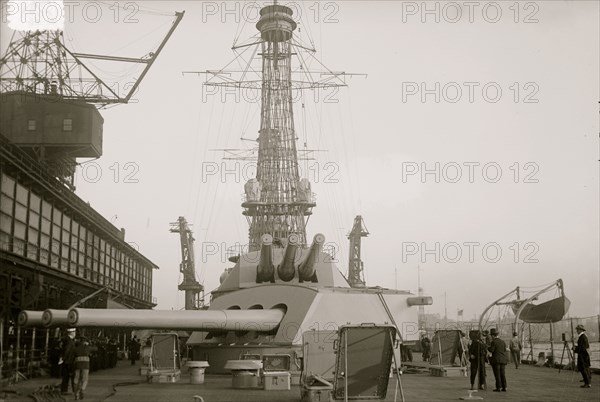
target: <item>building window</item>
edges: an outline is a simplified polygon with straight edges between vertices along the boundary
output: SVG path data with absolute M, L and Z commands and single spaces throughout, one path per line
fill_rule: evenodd
M 72 119 L 63 119 L 63 131 L 72 131 Z
M 34 120 L 30 119 L 29 121 L 28 119 L 27 130 L 30 131 L 35 131 L 36 129 L 36 120 Z

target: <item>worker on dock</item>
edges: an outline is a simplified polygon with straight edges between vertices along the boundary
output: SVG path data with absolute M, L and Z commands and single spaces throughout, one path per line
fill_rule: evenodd
M 423 361 L 428 362 L 431 356 L 431 342 L 429 338 L 425 335 L 421 340 L 422 353 L 422 357 Z
M 140 346 L 141 346 L 137 336 L 134 335 L 132 339 L 130 340 L 129 345 L 129 351 L 130 355 L 131 365 L 135 365 L 136 360 L 140 359 L 139 358 Z
M 492 338 L 491 344 L 488 349 L 492 354 L 491 359 L 491 363 L 495 379 L 495 387 L 494 392 L 506 392 L 507 384 L 505 372 L 505 368 L 508 361 L 507 348 L 505 342 L 498 337 L 499 334 L 496 328 L 493 328 L 489 331 Z
M 517 370 L 519 367 L 521 355 L 522 345 L 518 337 L 518 333 L 517 332 L 513 332 L 513 337 L 509 343 L 509 347 L 515 366 Z
M 482 340 L 480 331 L 474 330 L 469 332 L 469 338 L 471 339 L 471 343 L 468 348 L 470 367 L 470 376 L 471 390 L 475 390 L 475 378 L 478 377 L 478 388 L 483 391 L 486 387 L 486 372 L 485 365 L 487 354 L 487 347 L 484 341 Z
M 68 328 L 67 333 L 62 345 L 61 354 L 59 361 L 59 365 L 62 365 L 61 370 L 62 377 L 61 388 L 61 393 L 64 395 L 68 394 L 69 390 L 69 381 L 74 392 L 75 392 L 74 377 L 75 344 L 74 339 L 76 335 L 76 328 Z
M 91 348 L 87 339 L 82 337 L 76 340 L 74 364 L 75 372 L 74 379 L 75 387 L 74 391 L 76 401 L 84 398 L 83 392 L 86 388 L 88 383 L 90 366 L 90 356 Z
M 584 384 L 580 388 L 591 388 L 591 371 L 590 367 L 591 365 L 589 349 L 590 349 L 589 342 L 583 325 L 579 324 L 575 327 L 578 335 L 577 346 L 573 347 L 573 351 L 578 354 L 577 361 L 577 369 L 581 372 L 583 379 Z

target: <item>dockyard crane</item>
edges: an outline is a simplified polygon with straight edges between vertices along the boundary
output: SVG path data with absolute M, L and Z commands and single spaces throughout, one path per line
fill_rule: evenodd
M 185 217 L 180 216 L 177 221 L 171 224 L 170 232 L 180 234 L 180 238 L 182 259 L 180 266 L 180 271 L 183 275 L 183 279 L 181 284 L 179 284 L 178 289 L 185 292 L 185 310 L 191 310 L 203 308 L 203 293 L 204 287 L 196 280 L 195 271 L 195 264 L 193 247 L 194 243 L 193 233 L 190 229 Z
M 353 227 L 348 236 L 349 241 L 350 239 L 350 252 L 349 259 L 348 280 L 351 287 L 356 288 L 365 288 L 365 283 L 363 271 L 363 263 L 361 259 L 361 238 L 369 235 L 361 215 L 359 215 L 355 217 Z
M 170 16 L 174 21 L 157 48 L 141 57 L 123 57 L 73 52 L 65 43 L 65 36 L 62 30 L 39 30 L 15 31 L 5 53 L 0 58 L 0 132 L 13 144 L 41 163 L 45 171 L 58 179 L 71 190 L 75 190 L 75 171 L 78 158 L 98 158 L 102 155 L 103 131 L 103 118 L 98 110 L 109 105 L 128 103 L 170 38 L 183 17 L 183 11 Z M 127 77 L 130 81 L 119 90 L 119 82 L 108 82 L 100 76 L 109 74 L 92 63 L 97 60 L 117 63 L 130 68 L 141 65 L 138 77 Z
M 141 57 L 122 57 L 109 55 L 78 53 L 66 46 L 63 30 L 45 30 L 15 31 L 5 53 L 0 59 L 0 91 L 4 93 L 18 92 L 42 95 L 51 95 L 54 101 L 80 101 L 96 105 L 100 108 L 110 104 L 120 103 L 124 104 L 128 103 L 184 16 L 184 12 L 175 12 L 172 24 L 156 49 Z M 100 60 L 120 63 L 130 66 L 137 64 L 145 66 L 126 88 L 127 92 L 123 94 L 114 88 L 114 83 L 107 82 L 99 74 L 101 70 L 91 64 L 89 60 Z

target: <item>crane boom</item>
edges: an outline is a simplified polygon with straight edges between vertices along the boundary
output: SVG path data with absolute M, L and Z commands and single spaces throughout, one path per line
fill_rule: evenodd
M 369 233 L 364 224 L 363 218 L 359 215 L 355 217 L 353 227 L 348 236 L 349 241 L 350 239 L 350 254 L 349 259 L 348 280 L 351 287 L 356 288 L 363 288 L 366 286 L 363 272 L 363 263 L 361 259 L 361 238 L 368 236 Z
M 63 31 L 30 31 L 14 32 L 13 37 L 4 55 L 0 57 L 0 93 L 21 92 L 56 96 L 56 100 L 79 101 L 95 104 L 99 107 L 117 103 L 124 104 L 128 103 L 183 18 L 185 12 L 176 12 L 172 25 L 155 50 L 142 57 L 123 57 L 73 52 L 65 44 Z M 114 88 L 114 83 L 108 83 L 94 71 L 99 68 L 92 68 L 85 63 L 89 60 L 99 60 L 116 62 L 146 64 L 131 86 L 127 85 L 127 93 L 122 94 Z
M 180 266 L 180 271 L 183 275 L 182 283 L 178 285 L 178 289 L 185 292 L 185 309 L 188 310 L 200 309 L 202 306 L 202 296 L 204 288 L 196 279 L 195 272 L 195 265 L 193 248 L 194 242 L 193 234 L 189 227 L 185 217 L 180 216 L 177 221 L 171 224 L 170 232 L 180 234 L 180 239 L 182 260 Z

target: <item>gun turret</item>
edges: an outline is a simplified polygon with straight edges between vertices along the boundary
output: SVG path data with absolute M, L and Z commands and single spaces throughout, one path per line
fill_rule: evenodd
M 269 234 L 263 234 L 261 237 L 261 242 L 260 259 L 259 264 L 257 268 L 257 283 L 266 282 L 274 282 L 274 266 L 272 260 L 272 247 L 273 237 Z
M 325 241 L 325 236 L 322 234 L 316 234 L 313 239 L 313 242 L 309 251 L 308 255 L 300 265 L 298 269 L 299 277 L 300 281 L 316 281 L 315 275 L 316 267 L 316 263 L 321 252 L 323 245 Z
M 288 242 L 285 251 L 284 257 L 282 262 L 277 269 L 278 275 L 280 279 L 287 282 L 293 279 L 295 274 L 295 268 L 294 263 L 297 250 L 299 243 L 299 236 L 296 234 L 291 234 L 288 238 Z

